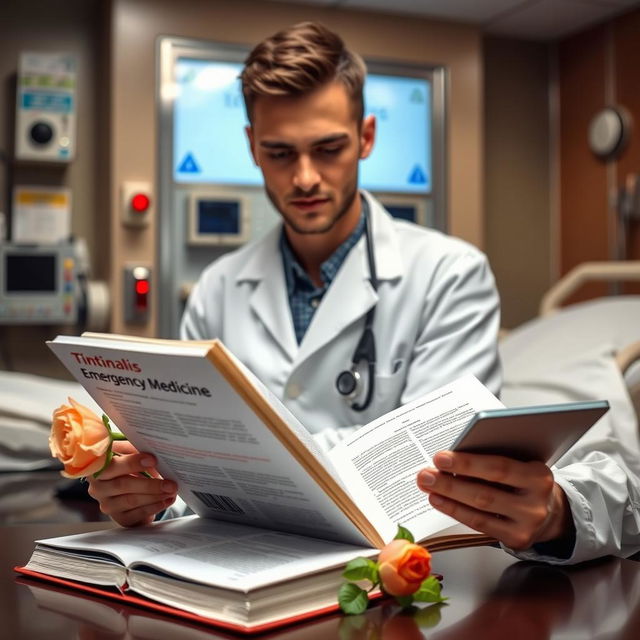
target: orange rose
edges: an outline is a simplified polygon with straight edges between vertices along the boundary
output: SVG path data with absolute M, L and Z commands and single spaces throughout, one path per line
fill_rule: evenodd
M 66 477 L 75 478 L 86 476 L 98 472 L 104 467 L 112 440 L 109 431 L 101 420 L 93 411 L 68 397 L 70 405 L 62 405 L 54 411 L 49 443 L 51 453 L 64 464 L 64 469 L 61 473 Z
M 378 559 L 379 575 L 384 590 L 389 594 L 395 596 L 407 596 L 416 592 L 424 580 L 429 577 L 431 569 L 431 554 L 424 548 L 405 539 L 393 539 L 381 552 Z

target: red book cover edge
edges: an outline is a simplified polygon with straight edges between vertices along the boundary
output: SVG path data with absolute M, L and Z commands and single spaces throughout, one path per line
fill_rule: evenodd
M 14 567 L 14 571 L 31 577 L 103 597 L 124 602 L 128 604 L 175 616 L 209 626 L 214 626 L 249 635 L 256 634 L 293 624 L 326 614 L 338 611 L 339 607 L 338 603 L 293 616 L 276 620 L 268 623 L 249 627 L 202 616 L 170 606 L 161 604 L 145 598 L 107 590 L 84 583 L 57 577 L 27 569 L 26 567 Z

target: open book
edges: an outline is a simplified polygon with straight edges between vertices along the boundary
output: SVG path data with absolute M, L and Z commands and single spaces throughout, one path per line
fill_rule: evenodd
M 48 345 L 110 418 L 138 449 L 155 453 L 160 474 L 177 482 L 180 495 L 199 517 L 159 523 L 135 530 L 118 530 L 40 541 L 27 569 L 63 578 L 129 589 L 157 601 L 248 630 L 262 629 L 281 620 L 335 605 L 341 568 L 357 555 L 373 555 L 394 536 L 400 523 L 433 551 L 458 546 L 487 543 L 487 539 L 434 510 L 416 484 L 417 471 L 431 464 L 431 456 L 448 447 L 477 411 L 504 406 L 473 376 L 464 377 L 369 423 L 328 453 L 319 449 L 306 429 L 287 409 L 220 341 L 192 342 L 144 339 L 113 335 L 86 334 L 81 337 L 60 336 Z

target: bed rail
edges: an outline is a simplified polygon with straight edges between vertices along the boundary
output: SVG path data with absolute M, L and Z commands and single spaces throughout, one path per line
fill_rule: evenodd
M 640 261 L 620 261 L 618 262 L 588 262 L 580 264 L 571 270 L 553 286 L 549 290 L 542 298 L 538 315 L 543 316 L 556 312 L 560 307 L 563 301 L 586 282 L 593 281 L 621 282 L 628 281 L 640 281 Z

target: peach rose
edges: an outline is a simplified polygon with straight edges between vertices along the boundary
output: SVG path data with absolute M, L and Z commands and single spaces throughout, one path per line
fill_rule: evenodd
M 429 577 L 431 569 L 431 554 L 424 548 L 405 539 L 395 539 L 385 546 L 378 557 L 379 575 L 383 588 L 389 594 L 395 596 L 407 596 L 416 592 L 424 580 Z
M 107 455 L 112 441 L 109 431 L 98 416 L 91 410 L 68 397 L 70 405 L 63 404 L 54 411 L 49 443 L 51 453 L 64 464 L 63 476 L 71 478 L 83 477 L 100 471 L 106 463 Z

